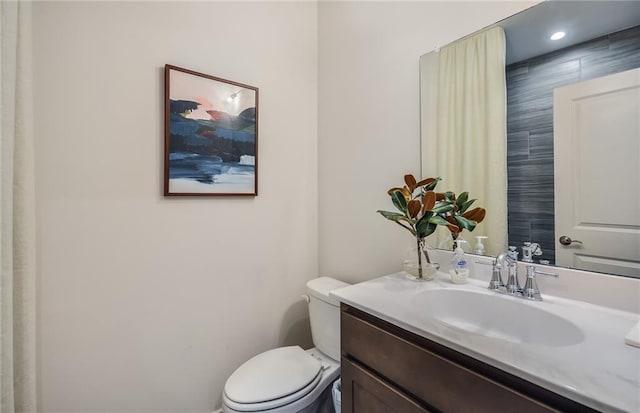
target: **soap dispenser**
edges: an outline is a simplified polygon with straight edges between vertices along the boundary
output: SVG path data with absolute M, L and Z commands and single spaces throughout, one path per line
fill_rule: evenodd
M 458 240 L 454 240 L 456 246 L 453 257 L 451 263 L 451 268 L 449 272 L 453 283 L 462 284 L 467 283 L 467 280 L 469 273 L 468 265 L 464 251 L 461 246 L 460 243 L 465 241 Z
M 484 255 L 485 251 L 485 247 L 482 241 L 488 238 L 487 236 L 477 236 L 475 237 L 477 241 L 475 245 L 474 246 L 474 253 L 478 255 Z

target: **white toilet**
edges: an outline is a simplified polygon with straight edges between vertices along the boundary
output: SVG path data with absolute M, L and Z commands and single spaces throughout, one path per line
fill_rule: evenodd
M 307 283 L 310 322 L 313 340 L 315 347 L 306 351 L 298 346 L 282 347 L 266 351 L 252 358 L 240 366 L 226 381 L 223 394 L 223 412 L 229 413 L 248 412 L 293 413 L 333 413 L 331 386 L 340 374 L 340 355 L 339 302 L 328 295 L 330 291 L 349 285 L 328 277 L 320 277 Z

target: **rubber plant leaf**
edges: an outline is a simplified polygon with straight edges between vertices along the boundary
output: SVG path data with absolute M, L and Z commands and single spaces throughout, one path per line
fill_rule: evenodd
M 433 179 L 433 181 L 428 182 L 430 183 L 425 183 L 424 189 L 425 191 L 429 191 L 434 190 L 440 180 L 440 178 L 438 177 L 436 178 L 427 178 L 429 179 Z
M 401 187 L 396 187 L 388 190 L 387 193 L 391 196 L 394 192 L 399 191 L 402 193 L 407 201 L 410 199 L 411 199 L 411 194 L 406 187 L 400 188 Z
M 460 208 L 459 212 L 462 214 L 464 214 L 467 209 L 477 200 L 475 199 L 471 199 L 464 203 L 464 205 Z
M 436 184 L 438 179 L 434 178 L 427 178 L 420 181 L 416 184 L 416 187 L 421 187 L 426 185 L 430 185 L 436 182 Z
M 449 230 L 451 232 L 456 234 L 460 232 L 462 230 L 456 225 L 452 224 L 448 224 L 447 227 Z
M 416 232 L 419 234 L 426 231 L 426 227 L 428 226 L 429 220 L 435 214 L 431 211 L 427 211 L 415 224 Z
M 377 212 L 381 214 L 384 217 L 394 222 L 410 232 L 416 237 L 416 233 L 412 227 L 412 222 L 404 215 L 399 213 L 379 210 Z M 402 224 L 402 222 L 406 222 L 406 225 Z
M 417 184 L 416 180 L 414 176 L 410 174 L 408 174 L 404 176 L 404 180 L 408 189 L 410 193 L 413 193 L 417 186 Z
M 429 191 L 423 194 L 423 203 L 422 210 L 423 214 L 430 210 L 435 206 L 436 200 L 436 195 L 433 191 Z
M 438 215 L 435 215 L 429 219 L 429 222 L 433 224 L 440 225 L 445 225 L 445 226 L 449 225 L 449 222 L 445 219 Z
M 481 209 L 479 213 L 476 216 L 475 214 L 475 219 L 476 223 L 481 223 L 484 219 L 486 215 L 486 210 L 483 208 L 479 208 Z
M 461 211 L 464 205 L 467 201 L 469 196 L 468 192 L 463 192 L 461 193 L 460 193 L 456 200 L 456 207 L 457 205 L 459 211 Z
M 466 229 L 469 231 L 473 231 L 474 230 L 476 226 L 476 222 L 463 217 L 464 216 L 454 216 L 454 218 L 457 223 L 459 227 Z
M 408 202 L 407 206 L 408 212 L 410 217 L 413 218 L 417 217 L 420 212 L 422 208 L 421 202 L 419 200 L 413 199 Z
M 384 217 L 391 220 L 398 220 L 404 218 L 406 221 L 407 219 L 405 215 L 400 213 L 387 211 L 380 210 L 376 211 L 379 213 Z
M 442 201 L 438 203 L 430 210 L 433 212 L 438 214 L 452 211 L 454 209 L 454 205 L 452 202 L 448 201 Z
M 487 211 L 483 208 L 478 207 L 468 211 L 462 215 L 463 217 L 476 222 L 477 223 L 478 223 L 482 222 L 485 217 Z
M 427 232 L 423 234 L 423 238 L 428 236 L 434 233 L 437 228 L 437 225 L 433 224 L 430 223 L 427 228 Z
M 416 225 L 416 231 L 417 237 L 422 238 L 426 237 L 430 235 L 434 232 L 435 232 L 437 225 L 431 223 L 427 220 L 422 220 L 417 224 Z
M 391 195 L 392 201 L 395 207 L 406 214 L 407 212 L 407 200 L 404 195 L 402 191 L 398 190 L 394 191 Z

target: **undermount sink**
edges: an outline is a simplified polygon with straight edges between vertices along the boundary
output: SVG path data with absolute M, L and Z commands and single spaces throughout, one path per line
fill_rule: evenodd
M 419 300 L 419 307 L 424 316 L 433 318 L 443 324 L 471 333 L 517 343 L 525 343 L 553 347 L 567 346 L 577 344 L 584 340 L 584 334 L 578 326 L 568 320 L 536 306 L 541 303 L 531 303 L 521 299 L 490 292 L 452 289 L 435 289 L 422 292 L 415 299 Z

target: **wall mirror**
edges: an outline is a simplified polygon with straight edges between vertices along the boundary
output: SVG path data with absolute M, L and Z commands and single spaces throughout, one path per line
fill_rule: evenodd
M 521 254 L 525 242 L 538 243 L 541 254 L 532 256 L 535 262 L 640 278 L 640 1 L 545 1 L 493 25 L 503 27 L 506 40 L 506 149 L 507 189 L 506 193 L 508 245 L 516 246 Z M 420 60 L 421 86 L 421 139 L 423 176 L 433 174 L 426 149 L 430 148 L 437 133 L 438 70 L 437 50 L 423 55 Z M 497 255 L 505 247 L 487 246 L 486 255 Z M 564 38 L 551 40 L 550 35 L 563 31 Z

